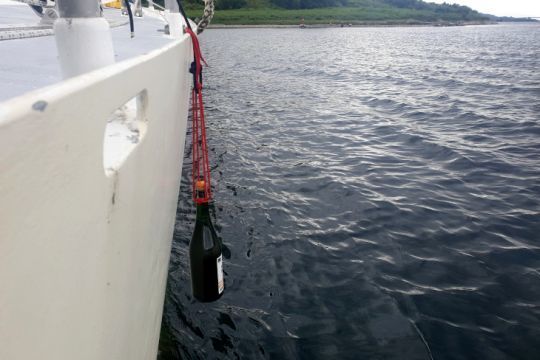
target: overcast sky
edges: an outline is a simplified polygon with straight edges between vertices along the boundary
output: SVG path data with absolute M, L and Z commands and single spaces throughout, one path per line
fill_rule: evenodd
M 441 3 L 445 2 L 450 3 L 455 3 L 468 6 L 480 12 L 500 16 L 529 17 L 540 17 L 540 0 L 424 0 L 430 2 Z

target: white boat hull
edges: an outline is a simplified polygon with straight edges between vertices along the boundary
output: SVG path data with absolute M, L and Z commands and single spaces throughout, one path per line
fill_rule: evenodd
M 159 50 L 76 77 L 0 104 L 0 359 L 155 359 L 157 350 L 182 164 L 191 77 L 187 70 L 192 59 L 191 40 L 186 36 Z M 106 129 L 112 112 L 137 94 L 141 94 L 139 120 L 145 128 L 136 130 L 138 137 L 130 147 L 104 146 Z M 113 158 L 114 167 L 106 169 L 109 158 Z M 128 151 L 119 156 L 113 151 Z

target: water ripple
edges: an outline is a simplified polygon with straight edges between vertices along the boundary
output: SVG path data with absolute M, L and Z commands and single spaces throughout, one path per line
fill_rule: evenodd
M 187 148 L 160 345 L 160 359 L 192 358 L 307 359 L 538 359 L 540 352 L 540 80 L 539 25 L 507 25 L 440 28 L 399 28 L 207 30 L 202 39 L 209 66 L 206 93 L 215 200 L 214 222 L 224 241 L 226 292 L 222 299 L 212 304 L 198 304 L 191 297 L 187 251 L 194 220 L 189 191 L 189 143 Z

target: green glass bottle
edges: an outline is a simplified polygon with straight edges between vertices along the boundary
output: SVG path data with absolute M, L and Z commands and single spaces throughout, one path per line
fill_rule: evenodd
M 222 266 L 222 254 L 221 243 L 211 222 L 208 203 L 197 204 L 197 211 L 195 229 L 189 247 L 192 289 L 193 295 L 196 299 L 202 302 L 209 302 L 217 300 L 223 294 L 224 288 L 224 282 Z

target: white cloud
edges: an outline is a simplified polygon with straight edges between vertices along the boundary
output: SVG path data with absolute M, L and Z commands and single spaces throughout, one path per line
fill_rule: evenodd
M 468 6 L 480 12 L 500 16 L 529 17 L 540 17 L 540 0 L 425 0 L 429 2 L 441 3 L 445 2 L 450 3 L 455 3 Z

